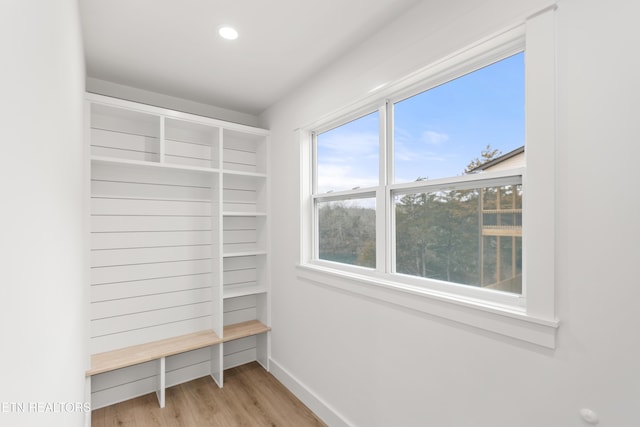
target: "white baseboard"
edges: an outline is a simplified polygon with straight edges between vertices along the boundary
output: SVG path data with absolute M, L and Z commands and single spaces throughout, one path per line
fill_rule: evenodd
M 271 374 L 272 374 L 299 399 L 327 424 L 331 427 L 351 427 L 353 424 L 349 422 L 340 414 L 328 404 L 302 383 L 276 361 L 271 358 L 269 364 Z

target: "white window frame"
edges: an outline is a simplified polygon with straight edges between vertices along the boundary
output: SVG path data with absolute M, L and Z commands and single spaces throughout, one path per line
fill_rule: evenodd
M 555 348 L 556 333 L 559 323 L 555 316 L 555 141 L 556 137 L 555 64 L 555 8 L 551 7 L 530 18 L 523 24 L 507 30 L 460 51 L 316 122 L 300 128 L 301 154 L 301 230 L 299 278 L 434 315 L 548 348 Z M 380 135 L 392 141 L 392 116 L 391 108 L 394 103 L 514 54 L 523 50 L 525 54 L 526 169 L 491 172 L 452 178 L 384 185 L 393 181 L 392 145 L 380 142 L 380 186 L 321 195 L 315 194 L 314 135 L 341 125 L 378 109 L 381 119 Z M 521 180 L 523 188 L 523 294 L 519 295 L 394 273 L 393 192 L 445 189 L 452 186 L 495 185 L 510 179 Z M 376 268 L 372 269 L 321 260 L 316 255 L 317 244 L 315 206 L 316 201 L 358 196 L 364 194 L 376 194 L 376 212 L 385 212 L 376 216 Z

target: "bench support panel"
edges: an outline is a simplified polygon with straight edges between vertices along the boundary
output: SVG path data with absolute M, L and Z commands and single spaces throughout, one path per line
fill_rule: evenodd
M 165 397 L 166 375 L 166 357 L 161 357 L 158 361 L 157 366 L 158 370 L 157 371 L 157 382 L 156 393 L 158 400 L 160 408 L 165 408 Z

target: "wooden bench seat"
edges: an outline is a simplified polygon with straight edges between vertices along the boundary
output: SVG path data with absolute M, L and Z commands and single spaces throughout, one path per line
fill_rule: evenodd
M 252 320 L 226 326 L 224 326 L 222 339 L 212 330 L 206 330 L 179 336 L 95 354 L 91 356 L 91 368 L 85 372 L 87 377 L 154 360 L 159 360 L 158 374 L 159 378 L 157 392 L 160 406 L 164 408 L 164 392 L 165 358 L 181 353 L 268 332 L 272 329 L 257 320 Z

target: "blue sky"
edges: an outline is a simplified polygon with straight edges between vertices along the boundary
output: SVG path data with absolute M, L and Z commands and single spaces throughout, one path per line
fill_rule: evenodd
M 487 144 L 505 153 L 524 145 L 524 54 L 520 53 L 477 71 L 402 101 L 394 104 L 394 152 L 395 182 L 405 182 L 414 181 L 419 177 L 432 179 L 460 175 L 471 160 L 478 157 Z M 318 189 L 321 194 L 330 190 L 337 191 L 359 187 L 363 188 L 378 185 L 378 112 L 369 115 L 319 135 L 318 140 Z

